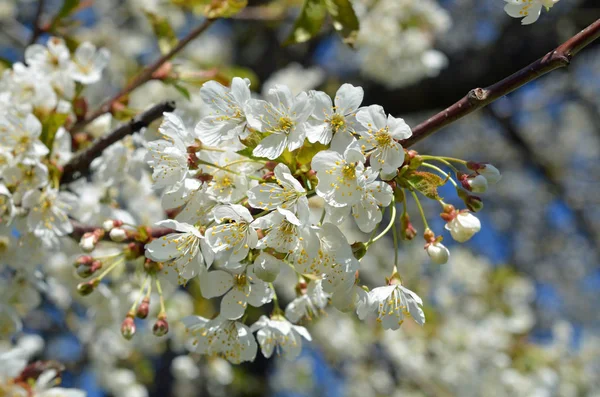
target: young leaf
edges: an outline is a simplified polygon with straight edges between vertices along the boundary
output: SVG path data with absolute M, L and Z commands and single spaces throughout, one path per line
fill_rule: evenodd
M 409 185 L 423 194 L 430 199 L 437 200 L 441 199 L 438 193 L 437 188 L 440 186 L 444 185 L 446 181 L 438 175 L 432 173 L 421 171 L 413 171 L 408 174 L 405 177 Z
M 50 149 L 52 149 L 53 144 L 56 133 L 60 127 L 64 125 L 69 115 L 65 113 L 53 113 L 43 120 L 42 134 L 41 132 L 40 140 Z
M 168 53 L 178 42 L 176 35 L 173 29 L 168 22 L 167 18 L 160 16 L 148 11 L 145 11 L 145 14 L 152 27 L 154 33 L 158 40 L 158 46 L 162 54 Z
M 329 14 L 330 14 L 333 20 L 333 27 L 339 32 L 343 38 L 343 41 L 350 46 L 353 47 L 355 41 L 358 34 L 359 26 L 359 22 L 351 4 L 350 0 L 324 0 Z
M 305 0 L 303 7 L 299 16 L 295 23 L 291 33 L 283 44 L 286 45 L 305 42 L 315 36 L 320 30 L 326 16 L 326 9 L 324 0 Z
M 180 83 L 182 82 L 175 78 L 167 78 L 162 81 L 166 84 L 173 86 L 181 95 L 185 97 L 188 101 L 191 100 L 191 96 L 189 90 L 184 86 Z

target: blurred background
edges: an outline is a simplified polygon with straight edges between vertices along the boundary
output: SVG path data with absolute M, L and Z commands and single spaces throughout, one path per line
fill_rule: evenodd
M 59 360 L 67 367 L 62 384 L 85 389 L 90 397 L 111 396 L 442 396 L 600 396 L 600 97 L 600 45 L 597 41 L 581 52 L 567 69 L 556 71 L 450 126 L 414 147 L 419 152 L 492 163 L 503 172 L 503 179 L 483 196 L 482 231 L 460 248 L 445 239 L 451 251 L 450 263 L 439 267 L 430 264 L 419 240 L 401 244 L 399 271 L 406 285 L 424 298 L 427 323 L 423 329 L 408 321 L 398 332 L 382 331 L 373 323 L 358 321 L 354 315 L 327 309 L 306 324 L 314 338 L 296 361 L 266 360 L 259 354 L 255 363 L 233 367 L 223 359 L 189 356 L 176 329 L 160 340 L 150 335 L 127 342 L 119 336 L 120 295 L 107 293 L 104 302 L 67 302 L 66 292 L 74 288 L 62 270 L 69 257 L 48 258 L 50 277 L 26 292 L 37 296 L 26 309 L 22 343 L 34 343 L 37 358 Z M 249 6 L 233 19 L 218 22 L 173 62 L 188 91 L 196 96 L 199 84 L 208 79 L 226 81 L 236 75 L 250 78 L 258 93 L 279 82 L 296 90 L 320 89 L 332 94 L 345 81 L 365 88 L 365 105 L 376 104 L 413 126 L 453 103 L 473 88 L 488 86 L 534 61 L 600 17 L 599 0 L 562 0 L 530 27 L 504 14 L 502 0 L 351 0 L 361 24 L 354 50 L 346 46 L 328 22 L 314 39 L 306 43 L 282 47 L 299 12 L 302 1 L 249 1 Z M 112 59 L 104 80 L 86 93 L 98 102 L 116 91 L 137 69 L 160 55 L 148 14 L 166 18 L 180 38 L 201 20 L 181 1 L 155 0 L 87 0 L 67 30 L 71 36 L 111 49 Z M 0 57 L 9 63 L 21 60 L 32 30 L 38 1 L 0 0 Z M 380 240 L 362 261 L 361 280 L 377 286 L 389 272 L 393 249 L 391 241 Z M 129 108 L 139 109 L 171 97 L 185 110 L 187 101 L 174 86 L 152 80 L 129 96 Z M 208 303 L 194 301 L 191 294 L 175 290 L 170 301 L 169 318 L 182 318 Z M 163 218 L 158 205 L 149 204 L 134 215 L 149 222 Z M 438 207 L 426 208 L 433 229 L 443 230 Z M 118 120 L 107 119 L 93 124 L 99 135 L 109 130 Z M 61 7 L 62 1 L 46 0 L 44 15 L 51 16 Z M 106 325 L 92 335 L 86 327 L 87 320 Z M 286 303 L 295 297 L 293 289 L 281 298 Z M 365 237 L 349 233 L 350 242 Z

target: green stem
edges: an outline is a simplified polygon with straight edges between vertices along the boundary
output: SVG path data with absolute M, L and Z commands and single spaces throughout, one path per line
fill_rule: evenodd
M 452 162 L 464 165 L 466 166 L 467 162 L 467 161 L 464 160 L 451 157 L 439 156 L 425 155 L 421 155 L 422 160 L 432 160 L 448 162 Z
M 419 199 L 417 195 L 414 190 L 410 190 L 411 193 L 414 199 L 419 210 L 420 214 L 422 218 L 425 229 L 427 229 L 429 228 L 426 217 Z
M 155 283 L 159 294 L 160 306 L 160 311 L 159 315 L 162 314 L 166 314 L 166 312 L 164 298 L 160 283 L 160 282 L 157 277 L 155 280 Z
M 391 212 L 390 217 L 390 221 L 389 223 L 383 231 L 373 239 L 365 245 L 367 248 L 372 244 L 387 234 L 387 233 L 392 227 L 395 223 L 396 214 L 395 201 L 393 198 L 392 201 L 390 205 Z

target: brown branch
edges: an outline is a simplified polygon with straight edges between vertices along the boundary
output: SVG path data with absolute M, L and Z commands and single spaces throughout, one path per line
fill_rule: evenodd
M 100 116 L 111 111 L 113 105 L 143 84 L 152 79 L 153 74 L 164 64 L 182 50 L 188 44 L 209 28 L 211 24 L 216 20 L 207 18 L 203 23 L 188 33 L 184 38 L 179 41 L 177 45 L 166 54 L 161 57 L 152 64 L 146 67 L 122 90 L 114 96 L 106 101 L 97 109 L 91 114 L 82 120 L 78 122 L 70 129 L 72 134 L 79 131 L 88 124 Z
M 80 152 L 67 163 L 64 167 L 60 183 L 63 184 L 69 183 L 88 174 L 90 166 L 93 160 L 101 155 L 104 150 L 109 146 L 149 125 L 152 122 L 162 116 L 164 112 L 172 112 L 175 108 L 175 104 L 171 101 L 167 101 L 158 104 L 138 115 L 128 122 L 121 125 L 108 134 L 95 140 L 90 147 Z
M 456 103 L 413 128 L 413 136 L 401 142 L 404 147 L 409 147 L 422 140 L 442 128 L 454 122 L 508 94 L 527 83 L 536 79 L 552 71 L 569 65 L 572 58 L 580 51 L 600 36 L 600 18 L 579 33 L 543 57 L 508 77 L 486 88 L 475 88 Z
M 79 222 L 75 220 L 71 220 L 71 224 L 73 229 L 69 236 L 78 241 L 86 233 L 91 233 L 103 227 L 97 226 L 86 225 Z M 174 230 L 169 228 L 163 227 L 155 227 L 151 228 L 148 228 L 148 234 L 153 238 L 158 238 L 171 233 L 175 232 Z M 105 233 L 102 240 L 107 241 L 111 241 L 108 233 Z M 128 238 L 121 243 L 127 243 L 137 241 L 133 238 Z
M 38 0 L 36 12 L 33 23 L 33 32 L 28 45 L 31 45 L 35 43 L 43 31 L 41 24 L 41 19 L 45 4 L 45 0 Z

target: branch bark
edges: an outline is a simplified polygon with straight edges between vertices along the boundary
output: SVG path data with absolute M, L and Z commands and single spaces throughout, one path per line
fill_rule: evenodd
M 152 122 L 162 116 L 164 112 L 172 112 L 175 108 L 175 103 L 171 101 L 166 101 L 156 105 L 135 117 L 127 123 L 121 125 L 111 132 L 93 142 L 90 147 L 80 152 L 67 163 L 64 167 L 60 182 L 62 184 L 69 183 L 88 174 L 90 166 L 93 160 L 101 155 L 106 148 L 127 136 L 132 134 L 147 126 Z
M 475 88 L 456 103 L 413 128 L 413 136 L 401 142 L 404 147 L 409 147 L 422 140 L 442 128 L 510 93 L 529 82 L 557 69 L 568 66 L 575 55 L 592 42 L 600 37 L 600 18 L 579 33 L 543 57 L 508 77 L 486 88 Z
M 71 224 L 73 227 L 73 231 L 69 236 L 75 240 L 79 240 L 84 234 L 89 232 L 93 232 L 98 229 L 102 229 L 102 226 L 96 226 L 86 225 L 79 222 L 75 220 L 71 220 Z M 158 238 L 171 233 L 176 232 L 172 229 L 163 227 L 154 227 L 152 228 L 148 228 L 148 234 L 154 238 Z M 111 241 L 108 233 L 106 233 L 102 239 L 106 241 Z M 126 239 L 121 243 L 128 243 L 136 240 L 134 239 Z
M 153 74 L 164 64 L 182 50 L 183 48 L 211 26 L 215 19 L 206 19 L 203 23 L 191 31 L 182 39 L 178 43 L 171 51 L 161 57 L 152 64 L 146 67 L 122 90 L 114 96 L 106 101 L 97 109 L 91 114 L 82 120 L 76 123 L 70 130 L 71 134 L 77 132 L 94 120 L 105 113 L 110 112 L 113 105 L 124 97 L 143 84 L 152 79 Z
M 31 45 L 35 43 L 41 34 L 43 30 L 42 31 L 41 20 L 42 15 L 45 5 L 45 0 L 38 0 L 36 12 L 33 23 L 33 32 L 28 44 Z

